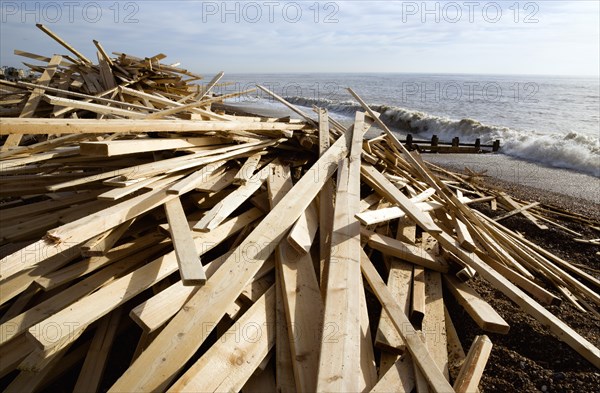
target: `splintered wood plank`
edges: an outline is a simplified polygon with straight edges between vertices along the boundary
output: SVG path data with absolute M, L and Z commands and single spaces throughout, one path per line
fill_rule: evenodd
M 183 207 L 179 198 L 175 198 L 165 203 L 164 207 L 169 224 L 169 228 L 183 284 L 191 286 L 203 285 L 206 281 L 206 275 L 198 254 L 195 249 L 194 242 Z
M 116 310 L 104 318 L 98 327 L 97 327 L 86 357 L 74 388 L 73 392 L 94 392 L 98 390 L 101 379 L 107 364 L 108 356 L 119 326 L 121 315 L 121 310 Z
M 425 342 L 430 354 L 445 377 L 449 380 L 447 343 L 445 321 L 443 295 L 441 273 L 427 270 L 425 272 L 425 292 L 426 296 L 425 305 L 425 314 L 422 323 L 422 331 L 425 338 Z
M 43 88 L 37 88 L 33 90 L 23 108 L 19 117 L 24 118 L 33 117 L 38 106 L 44 94 L 44 89 Z M 38 85 L 43 86 L 48 86 L 58 67 L 62 60 L 62 56 L 58 55 L 54 55 L 50 60 L 44 70 L 37 82 Z M 12 147 L 18 146 L 22 138 L 22 134 L 14 134 L 9 136 L 2 147 L 2 151 L 5 151 Z
M 261 158 L 264 153 L 257 153 L 249 157 L 248 157 L 242 166 L 239 170 L 234 176 L 233 183 L 239 185 L 244 184 L 250 180 L 257 168 L 259 164 Z
M 448 266 L 444 263 L 442 259 L 416 246 L 385 236 L 375 233 L 362 227 L 361 232 L 362 237 L 367 240 L 367 244 L 372 248 L 382 252 L 384 254 L 396 257 L 406 261 L 435 271 L 444 272 L 448 272 Z
M 309 206 L 302 214 L 290 231 L 287 240 L 299 253 L 305 254 L 309 252 L 317 231 L 319 225 L 318 208 L 315 200 Z
M 427 380 L 431 388 L 436 392 L 452 392 L 452 387 L 444 375 L 437 366 L 431 355 L 403 311 L 387 288 L 380 276 L 366 254 L 361 249 L 361 267 L 363 274 L 369 283 L 383 307 L 387 310 L 394 325 L 405 341 L 409 352 L 418 368 Z
M 519 306 L 525 311 L 551 330 L 559 339 L 567 344 L 595 366 L 600 368 L 600 350 L 579 334 L 513 284 L 506 278 L 493 269 L 475 254 L 467 252 L 466 250 L 462 249 L 456 240 L 446 233 L 442 233 L 434 235 L 443 247 L 454 253 L 466 264 L 473 268 L 494 287 L 499 290 Z
M 268 176 L 270 170 L 270 166 L 269 165 L 254 175 L 244 184 L 240 186 L 216 205 L 208 212 L 204 216 L 194 227 L 193 230 L 206 232 L 211 230 L 217 226 L 231 214 L 236 209 L 259 189 Z
M 359 379 L 361 371 L 360 354 L 360 278 L 360 224 L 354 216 L 359 209 L 360 197 L 360 152 L 362 148 L 362 130 L 364 126 L 364 113 L 357 112 L 352 133 L 351 157 L 342 161 L 338 174 L 337 188 L 332 235 L 332 248 L 329 267 L 323 323 L 324 327 L 317 384 L 317 391 L 350 391 L 355 392 L 360 390 Z
M 209 327 L 214 326 L 223 316 L 227 307 L 236 300 L 244 287 L 274 250 L 273 245 L 281 241 L 298 217 L 320 190 L 325 182 L 337 168 L 340 160 L 347 156 L 351 142 L 349 135 L 343 135 L 330 148 L 305 174 L 283 198 L 232 253 L 223 264 L 207 282 L 186 304 L 186 308 L 179 312 L 132 365 L 111 388 L 111 391 L 158 390 L 170 382 L 175 375 L 194 354 L 211 331 Z
M 467 312 L 480 328 L 486 331 L 495 333 L 508 334 L 510 327 L 506 321 L 472 288 L 466 284 L 461 282 L 451 275 L 445 275 L 444 281 L 448 289 L 458 302 Z
M 487 336 L 483 335 L 484 336 L 477 336 L 473 342 L 458 376 L 454 384 L 454 390 L 458 393 L 464 393 L 473 392 L 477 390 L 481 378 L 492 349 L 492 342 Z
M 228 391 L 239 391 L 253 374 L 275 343 L 275 289 L 273 285 L 230 329 L 225 332 L 221 338 L 169 388 L 168 392 L 205 392 Z
M 417 223 L 426 231 L 432 233 L 437 233 L 441 232 L 440 228 L 434 223 L 430 216 L 424 213 L 387 179 L 384 175 L 371 165 L 366 163 L 362 165 L 361 170 L 364 180 L 368 184 L 377 192 L 391 202 L 396 204 L 412 219 Z
M 310 254 L 299 254 L 287 241 L 282 241 L 277 247 L 275 255 L 283 296 L 293 366 L 297 390 L 302 391 L 315 391 L 319 362 L 319 344 L 321 339 L 320 330 L 322 323 L 323 305 L 312 259 Z M 274 163 L 268 179 L 268 188 L 272 208 L 276 205 L 281 198 L 291 190 L 293 186 L 289 167 Z
M 240 392 L 244 393 L 254 393 L 277 392 L 277 387 L 275 381 L 275 369 L 273 363 L 274 363 L 271 359 L 264 369 L 260 373 L 256 373 L 248 380 Z

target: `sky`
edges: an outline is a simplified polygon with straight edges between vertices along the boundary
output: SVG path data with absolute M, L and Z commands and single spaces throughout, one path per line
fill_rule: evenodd
M 94 1 L 1 1 L 0 48 L 0 65 L 22 67 L 21 61 L 36 62 L 13 55 L 13 50 L 17 49 L 50 57 L 53 53 L 68 54 L 66 50 L 34 26 L 42 23 L 96 63 L 96 50 L 91 39 L 98 39 L 108 52 L 122 52 L 141 57 L 150 57 L 160 53 L 167 55 L 164 64 L 181 63 L 181 67 L 200 73 L 224 72 L 229 73 L 366 72 L 497 74 L 598 76 L 600 72 L 600 5 L 599 1 L 409 1 Z

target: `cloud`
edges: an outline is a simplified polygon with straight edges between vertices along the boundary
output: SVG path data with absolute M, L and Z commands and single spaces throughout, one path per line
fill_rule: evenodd
M 562 74 L 597 74 L 600 67 L 599 18 L 600 9 L 597 1 L 516 2 L 512 1 L 480 2 L 475 7 L 473 2 L 345 1 L 257 1 L 253 2 L 225 1 L 35 2 L 23 7 L 23 2 L 2 1 L 2 10 L 0 62 L 4 65 L 17 65 L 21 60 L 11 52 L 15 48 L 48 56 L 67 51 L 33 26 L 37 21 L 46 25 L 90 58 L 95 60 L 95 48 L 90 41 L 97 38 L 108 50 L 148 57 L 160 52 L 168 54 L 167 62 L 181 62 L 184 67 L 201 72 L 213 72 L 223 69 L 230 72 L 395 72 Z M 61 18 L 54 11 L 57 5 L 60 10 Z M 69 10 L 66 3 L 76 4 Z

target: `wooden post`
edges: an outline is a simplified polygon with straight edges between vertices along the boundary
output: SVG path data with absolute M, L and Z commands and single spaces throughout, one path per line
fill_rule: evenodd
M 458 148 L 459 146 L 459 137 L 454 137 L 452 141 L 452 147 L 454 148 Z
M 493 146 L 492 151 L 494 152 L 498 152 L 500 148 L 500 140 L 496 140 L 493 142 Z
M 475 148 L 478 152 L 480 150 L 481 146 L 481 142 L 480 138 L 477 138 L 475 142 Z
M 439 142 L 439 139 L 437 135 L 433 135 L 431 141 L 431 146 L 433 147 L 437 147 Z
M 406 146 L 408 150 L 412 150 L 412 144 L 413 138 L 412 134 L 407 134 L 406 141 Z

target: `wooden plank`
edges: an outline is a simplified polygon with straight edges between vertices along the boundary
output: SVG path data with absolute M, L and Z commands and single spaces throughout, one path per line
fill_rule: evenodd
M 319 266 L 319 280 L 323 297 L 324 297 L 327 279 L 326 274 L 326 267 L 328 263 L 331 250 L 331 237 L 333 218 L 334 206 L 333 195 L 334 186 L 332 180 L 327 180 L 319 194 L 319 245 L 320 249 L 319 256 L 320 261 Z M 321 156 L 326 152 L 330 145 L 329 115 L 326 109 L 319 109 L 319 156 Z
M 244 202 L 254 194 L 259 189 L 266 179 L 271 169 L 272 168 L 268 166 L 263 169 L 254 175 L 244 184 L 238 187 L 235 191 L 228 195 L 218 203 L 208 212 L 202 218 L 193 228 L 196 231 L 206 232 L 211 230 L 216 227 Z
M 201 187 L 208 181 L 214 185 L 213 178 L 217 182 L 221 180 L 225 172 L 223 167 L 226 163 L 226 160 L 221 161 L 209 164 L 199 169 L 171 186 L 167 191 L 168 193 L 178 195 L 183 194 L 191 190 L 200 186 Z M 209 190 L 213 193 L 218 191 Z
M 144 119 L 146 114 L 116 107 L 112 107 L 102 104 L 96 104 L 94 103 L 71 99 L 44 94 L 42 97 L 45 101 L 52 105 L 78 109 L 88 111 L 102 115 L 114 115 L 123 117 L 127 119 Z
M 233 184 L 239 185 L 244 184 L 250 180 L 257 168 L 259 164 L 261 158 L 264 153 L 257 153 L 247 158 L 245 162 L 239 170 L 234 176 Z
M 198 254 L 195 249 L 194 244 L 194 240 L 190 231 L 183 207 L 179 198 L 175 198 L 163 204 L 167 217 L 170 231 L 182 281 L 184 285 L 191 286 L 203 285 L 206 281 L 206 275 Z
M 526 205 L 524 205 L 520 207 L 510 211 L 507 213 L 497 217 L 494 217 L 493 220 L 497 222 L 510 217 L 521 212 L 528 210 L 539 205 L 541 203 L 537 202 L 533 202 L 533 203 Z
M 399 305 L 389 291 L 373 265 L 365 253 L 361 250 L 361 267 L 363 274 L 369 283 L 383 307 L 387 310 L 394 325 L 407 344 L 407 348 L 416 364 L 427 380 L 431 388 L 436 392 L 450 392 L 453 390 L 451 386 L 437 366 L 431 355 Z
M 311 256 L 310 254 L 299 254 L 287 241 L 282 241 L 277 247 L 275 253 L 278 275 L 280 280 L 290 345 L 292 363 L 297 389 L 301 391 L 315 391 L 319 362 L 319 345 L 321 338 L 320 326 L 322 326 L 323 304 Z M 268 190 L 272 208 L 293 188 L 289 167 L 274 162 L 268 178 Z
M 547 226 L 538 222 L 538 220 L 525 209 L 523 209 L 521 205 L 515 201 L 506 193 L 502 192 L 500 195 L 500 197 L 506 204 L 514 209 L 519 209 L 519 213 L 529 220 L 540 229 L 544 230 L 549 228 Z
M 331 238 L 332 248 L 327 282 L 323 323 L 323 337 L 321 346 L 317 384 L 317 391 L 350 391 L 355 392 L 360 390 L 360 375 L 361 371 L 360 350 L 360 269 L 359 253 L 361 249 L 360 238 L 360 225 L 354 216 L 358 211 L 360 200 L 360 156 L 364 125 L 364 113 L 357 112 L 352 132 L 352 141 L 349 158 L 342 161 L 338 174 L 336 198 L 334 213 L 333 230 Z
M 202 392 L 225 391 L 239 391 L 253 374 L 274 344 L 275 340 L 275 288 L 271 287 L 221 338 L 169 388 L 169 392 L 191 391 Z M 211 378 L 205 378 L 208 374 Z
M 419 247 L 385 236 L 376 233 L 361 227 L 361 235 L 363 239 L 367 240 L 367 244 L 372 248 L 382 252 L 387 255 L 393 256 L 412 263 L 435 271 L 444 272 L 448 272 L 448 265 L 444 262 L 442 258 L 435 256 Z
M 425 309 L 426 298 L 425 291 L 425 269 L 420 266 L 414 265 L 413 270 L 412 293 L 410 315 L 410 319 L 413 324 L 419 327 L 421 327 L 426 310 Z
M 424 335 L 426 345 L 439 370 L 441 370 L 445 377 L 449 380 L 447 343 L 445 318 L 444 311 L 444 303 L 443 299 L 441 274 L 427 269 L 425 272 L 425 314 L 422 323 L 422 331 Z
M 313 201 L 305 211 L 303 212 L 290 231 L 287 238 L 288 242 L 292 245 L 297 252 L 305 254 L 309 252 L 314 239 L 316 235 L 319 224 L 318 211 L 318 207 L 316 201 Z
M 49 231 L 45 238 L 3 259 L 1 265 L 1 275 L 3 279 L 40 263 L 57 254 L 62 253 L 95 236 L 142 214 L 177 196 L 169 195 L 162 189 L 158 189 L 123 202 Z M 29 250 L 42 250 L 43 252 L 33 252 Z
M 413 265 L 393 257 L 389 257 L 389 271 L 387 285 L 392 295 L 396 298 L 398 303 L 408 317 L 410 313 L 411 301 L 411 293 L 413 269 Z M 402 355 L 405 351 L 405 343 L 394 327 L 387 312 L 383 310 L 379 321 L 377 333 L 375 339 L 375 346 L 398 355 Z M 397 234 L 397 239 L 404 237 L 404 233 L 400 223 L 400 227 Z M 414 234 L 412 237 L 414 243 Z
M 110 157 L 122 155 L 167 150 L 216 145 L 224 142 L 221 138 L 209 136 L 211 137 L 179 138 L 138 138 L 131 140 L 93 141 L 87 141 L 79 143 L 80 149 L 80 154 L 85 155 L 101 157 Z
M 275 374 L 276 372 L 273 363 L 275 363 L 271 360 L 263 371 L 257 374 L 256 373 L 248 380 L 240 392 L 245 393 L 258 393 L 273 392 L 277 391 L 275 380 Z
M 82 331 L 93 322 L 176 271 L 178 267 L 175 250 L 162 256 L 144 265 L 138 269 L 111 282 L 92 294 L 78 300 L 69 307 L 60 310 L 49 316 L 44 320 L 30 327 L 27 333 L 40 348 L 49 349 L 73 339 L 75 334 Z M 231 230 L 231 225 L 224 224 L 213 231 L 194 240 L 195 248 L 199 254 L 206 253 L 226 239 Z M 56 337 L 49 337 L 43 333 L 48 326 L 70 327 L 62 329 Z
M 146 331 L 153 332 L 162 326 L 181 309 L 187 300 L 197 291 L 197 287 L 184 286 L 182 282 L 178 281 L 166 289 L 131 310 L 130 315 L 135 322 Z M 222 225 L 225 236 L 231 236 L 240 231 L 263 215 L 258 209 L 249 209 L 249 210 L 229 220 Z M 225 259 L 218 258 L 212 262 L 208 263 L 205 267 L 206 274 L 208 278 L 221 266 Z M 203 234 L 197 234 L 197 236 L 203 236 Z
M 460 248 L 459 244 L 447 234 L 443 233 L 434 235 L 442 246 L 456 254 L 463 262 L 476 270 L 480 275 L 508 297 L 525 311 L 551 330 L 562 341 L 566 343 L 596 367 L 600 367 L 600 350 L 559 319 L 514 285 L 506 278 L 493 269 L 476 255 L 468 252 Z
M 478 387 L 483 372 L 492 349 L 492 343 L 487 336 L 483 335 L 484 336 L 477 336 L 473 342 L 458 376 L 453 387 L 457 393 L 466 393 L 475 391 Z
M 135 219 L 123 223 L 85 242 L 80 248 L 83 256 L 91 257 L 92 256 L 102 256 L 106 254 L 123 235 L 129 228 Z
M 58 55 L 54 55 L 50 60 L 44 70 L 44 71 L 38 80 L 38 84 L 43 88 L 37 88 L 32 91 L 19 116 L 20 118 L 33 117 L 44 93 L 44 87 L 48 86 L 58 67 L 62 60 L 62 56 Z M 5 151 L 12 147 L 17 147 L 22 139 L 22 134 L 14 134 L 14 136 L 10 135 L 9 136 L 2 147 L 2 151 Z
M 295 393 L 297 390 L 293 368 L 293 362 L 291 352 L 291 344 L 289 340 L 289 335 L 284 302 L 283 298 L 284 296 L 282 289 L 281 280 L 279 279 L 280 273 L 276 271 L 276 347 L 275 351 L 276 361 L 276 392 Z M 276 265 L 276 270 L 280 267 Z
M 360 329 L 361 333 L 360 338 L 360 366 L 361 370 L 359 382 L 359 388 L 361 392 L 368 392 L 375 386 L 378 380 L 375 358 L 374 350 L 372 342 L 372 336 L 369 322 L 369 318 L 363 281 L 362 278 L 359 282 L 360 286 L 359 290 L 360 300 L 359 298 L 360 316 Z
M 45 26 L 39 23 L 35 25 L 37 27 L 52 38 L 66 49 L 72 53 L 85 63 L 90 65 L 93 63 L 73 47 Z
M 456 232 L 459 243 L 465 250 L 473 252 L 477 248 L 473 239 L 471 236 L 467 227 L 463 222 L 457 215 L 453 214 L 452 217 L 452 223 L 454 228 Z
M 409 355 L 398 359 L 394 364 L 379 380 L 375 386 L 371 389 L 371 393 L 387 393 L 391 392 L 404 393 L 411 393 L 415 385 L 415 381 L 413 363 L 412 359 Z
M 344 135 L 315 163 L 275 207 L 233 252 L 223 265 L 188 302 L 186 311 L 180 311 L 133 364 L 112 387 L 111 391 L 126 391 L 158 389 L 170 381 L 187 360 L 194 354 L 211 331 L 206 326 L 213 326 L 224 315 L 224 309 L 236 299 L 246 285 L 273 251 L 272 244 L 276 244 L 283 238 L 300 214 L 317 194 L 325 182 L 337 168 L 339 161 L 348 154 L 350 142 L 348 135 Z
M 452 276 L 448 275 L 444 277 L 444 282 L 449 291 L 473 319 L 482 330 L 495 333 L 508 334 L 510 327 L 506 321 L 484 300 L 480 297 L 478 293 L 466 284 L 461 282 Z
M 304 124 L 273 122 L 250 122 L 216 121 L 165 120 L 127 119 L 72 119 L 0 118 L 0 135 L 21 134 L 63 134 L 94 133 L 132 133 L 155 132 L 204 132 L 225 131 L 246 130 L 256 132 L 274 130 L 301 130 L 305 128 Z
M 108 360 L 108 356 L 119 326 L 121 315 L 121 310 L 116 310 L 109 315 L 105 317 L 97 328 L 91 343 L 86 357 L 76 383 L 72 392 L 93 392 L 98 391 L 103 374 Z
M 432 220 L 429 216 L 425 214 L 419 209 L 403 194 L 380 172 L 375 168 L 369 164 L 362 164 L 361 172 L 366 183 L 370 185 L 374 190 L 391 202 L 396 204 L 412 219 L 416 222 L 426 231 L 432 233 L 439 233 L 441 230 Z

